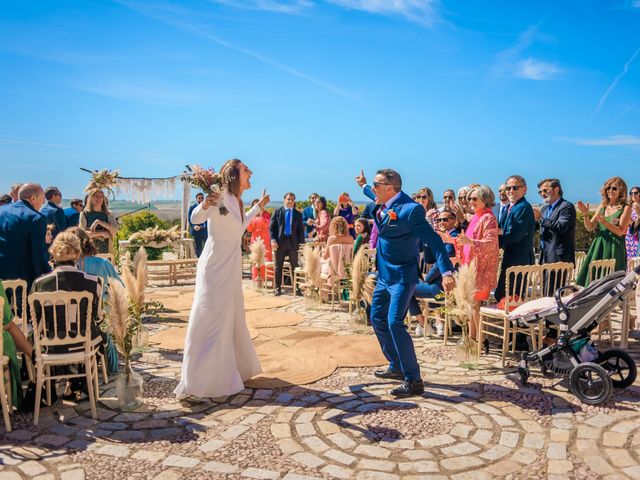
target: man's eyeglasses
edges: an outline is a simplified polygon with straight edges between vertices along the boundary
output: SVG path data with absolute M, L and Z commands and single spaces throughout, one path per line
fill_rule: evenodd
M 436 223 L 445 222 L 450 220 L 454 220 L 454 217 L 444 217 L 442 218 L 438 218 L 434 219 L 434 223 Z
M 376 188 L 380 186 L 391 185 L 391 183 L 385 182 L 375 182 L 374 180 L 373 185 L 373 187 Z
M 514 190 L 512 191 L 517 191 L 523 187 L 519 185 L 515 185 L 513 186 L 509 186 L 505 187 L 505 190 L 508 192 Z
M 616 186 L 608 186 L 606 189 L 606 191 L 618 191 L 618 187 Z
M 444 200 L 452 200 L 455 198 L 452 196 L 444 196 L 444 198 L 443 196 Z
M 544 188 L 539 190 L 538 191 L 539 194 L 543 194 L 547 193 L 550 189 L 548 188 Z

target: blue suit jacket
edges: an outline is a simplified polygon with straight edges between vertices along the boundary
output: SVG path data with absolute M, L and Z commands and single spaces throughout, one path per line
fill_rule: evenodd
M 376 258 L 376 263 L 380 279 L 387 284 L 417 284 L 419 279 L 419 253 L 421 244 L 426 244 L 432 252 L 441 272 L 453 272 L 453 267 L 441 238 L 432 228 L 426 220 L 424 208 L 415 202 L 402 191 L 399 197 L 395 200 L 381 220 L 378 219 L 379 204 L 373 209 L 373 217 L 379 231 Z M 374 201 L 375 195 L 368 185 L 364 189 L 365 194 Z M 395 212 L 395 219 L 391 219 L 391 211 Z
M 502 270 L 506 271 L 507 267 L 521 265 L 531 265 L 535 263 L 533 247 L 534 235 L 536 224 L 532 207 L 527 200 L 523 197 L 512 207 L 510 212 L 501 219 L 500 224 L 503 234 L 499 236 L 499 245 L 504 251 L 502 265 Z
M 50 267 L 46 260 L 46 250 L 45 239 L 47 222 L 45 216 L 33 209 L 28 202 L 20 200 L 0 209 L 0 279 L 25 279 L 30 286 L 33 281 L 41 275 L 50 271 Z
M 77 212 L 73 207 L 69 207 L 64 209 L 64 213 L 66 221 L 66 224 L 67 228 L 75 226 L 78 226 L 79 222 L 79 212 Z
M 433 264 L 430 269 L 428 273 L 424 276 L 424 282 L 431 284 L 441 281 L 442 276 L 439 268 L 437 264 L 435 264 L 435 260 L 432 253 L 430 249 L 425 248 L 423 262 L 430 264 Z M 449 257 L 456 257 L 455 247 L 452 243 L 445 243 L 445 248 Z M 460 233 L 457 228 L 450 231 L 450 236 L 454 238 Z
M 309 205 L 303 209 L 302 216 L 302 220 L 304 225 L 305 231 L 305 235 L 308 236 L 316 227 L 312 225 L 310 226 L 306 224 L 309 219 L 315 219 L 315 214 L 313 206 Z
M 207 237 L 208 235 L 207 226 L 207 222 L 200 224 L 193 224 L 191 221 L 191 215 L 193 211 L 197 206 L 199 204 L 195 203 L 195 204 L 191 205 L 188 211 L 187 217 L 189 225 L 189 231 L 192 237 L 200 236 Z M 194 230 L 194 225 L 198 225 L 201 229 L 198 231 Z
M 46 217 L 47 224 L 54 224 L 55 226 L 54 236 L 63 231 L 67 228 L 67 224 L 65 215 L 63 209 L 52 202 L 48 202 L 41 208 L 40 212 Z

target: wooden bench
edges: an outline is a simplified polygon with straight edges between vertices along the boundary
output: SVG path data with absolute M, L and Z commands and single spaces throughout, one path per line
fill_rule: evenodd
M 156 260 L 148 262 L 148 281 L 168 281 L 170 285 L 176 285 L 178 280 L 187 279 L 194 279 L 195 277 L 198 258 L 192 258 L 190 259 L 164 260 Z

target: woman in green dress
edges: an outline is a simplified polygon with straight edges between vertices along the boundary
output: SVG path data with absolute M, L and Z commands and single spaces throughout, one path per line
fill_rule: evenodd
M 21 405 L 22 396 L 21 387 L 20 367 L 17 356 L 16 350 L 16 346 L 23 352 L 24 352 L 29 362 L 32 356 L 33 347 L 25 337 L 17 324 L 13 320 L 13 316 L 10 305 L 2 282 L 0 279 L 0 296 L 4 301 L 4 305 L 2 313 L 3 327 L 3 354 L 9 358 L 9 370 L 11 382 L 11 395 L 13 406 L 19 409 Z
M 94 189 L 88 193 L 85 203 L 85 208 L 81 213 L 79 219 L 79 226 L 88 233 L 90 237 L 93 241 L 98 254 L 113 253 L 113 242 L 118 230 L 117 224 L 112 214 L 108 208 L 108 202 L 102 190 L 98 189 Z
M 577 206 L 583 216 L 585 228 L 590 232 L 595 230 L 596 234 L 578 274 L 576 281 L 578 285 L 587 286 L 589 273 L 589 263 L 595 260 L 615 259 L 615 271 L 626 271 L 626 259 L 625 236 L 631 220 L 631 209 L 627 202 L 627 185 L 621 177 L 614 177 L 607 180 L 601 190 L 602 204 L 590 218 L 589 203 L 578 202 Z

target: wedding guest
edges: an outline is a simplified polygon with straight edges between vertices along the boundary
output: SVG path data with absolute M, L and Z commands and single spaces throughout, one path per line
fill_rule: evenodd
M 0 279 L 22 279 L 26 281 L 29 289 L 35 279 L 44 273 L 50 272 L 50 268 L 46 260 L 45 241 L 47 225 L 46 218 L 39 211 L 45 201 L 44 191 L 40 185 L 33 183 L 22 184 L 19 193 L 19 200 L 0 209 Z
M 77 226 L 79 223 L 79 216 L 82 211 L 84 207 L 81 199 L 74 198 L 70 202 L 70 207 L 64 208 L 64 216 L 65 214 L 67 228 Z
M 540 209 L 534 208 L 534 217 L 540 225 L 540 242 L 541 252 L 540 263 L 568 262 L 575 263 L 575 240 L 576 210 L 574 205 L 563 198 L 563 192 L 559 179 L 552 178 L 543 180 L 538 183 L 538 191 L 545 205 Z
M 509 206 L 509 200 L 507 196 L 506 188 L 506 184 L 501 184 L 498 189 L 498 204 L 494 208 L 494 213 L 499 223 L 500 223 L 503 218 L 506 214 Z
M 295 195 L 289 191 L 284 197 L 284 205 L 275 211 L 271 219 L 270 228 L 271 245 L 275 253 L 275 295 L 278 296 L 282 294 L 281 286 L 282 284 L 283 268 L 285 257 L 288 257 L 292 273 L 298 266 L 298 246 L 305 243 L 304 234 L 304 228 L 302 220 L 302 214 L 295 207 Z M 299 296 L 303 295 L 299 290 L 294 293 Z
M 46 261 L 49 262 L 50 260 L 49 249 L 54 240 L 55 224 L 48 224 L 46 228 L 45 240 L 46 256 Z
M 354 245 L 354 240 L 349 232 L 349 228 L 346 220 L 342 217 L 334 217 L 331 221 L 329 231 L 329 236 L 326 244 L 324 248 L 322 257 L 325 259 L 329 258 L 330 251 L 329 246 L 340 244 L 345 245 Z
M 11 185 L 11 188 L 9 194 L 11 197 L 13 202 L 17 202 L 20 198 L 19 197 L 19 191 L 21 187 L 24 184 L 20 183 L 16 183 L 16 184 Z
M 456 214 L 456 216 L 458 223 L 458 227 L 462 229 L 466 229 L 470 218 L 472 216 L 469 211 L 469 206 L 467 198 L 468 192 L 469 192 L 468 187 L 464 186 L 458 190 L 457 198 L 457 202 L 453 205 L 453 209 Z
M 316 217 L 314 221 L 315 231 L 317 241 L 324 242 L 328 239 L 331 219 L 330 215 L 327 209 L 327 202 L 325 197 L 319 196 L 315 201 L 315 213 Z
M 316 201 L 320 196 L 316 193 L 311 193 L 309 197 L 309 205 L 304 208 L 302 214 L 303 218 L 303 222 L 305 226 L 305 238 L 310 238 L 313 234 L 316 216 L 316 209 L 315 205 Z
M 8 194 L 3 194 L 1 195 L 0 196 L 0 206 L 8 205 L 8 204 L 12 203 L 12 199 L 10 195 Z
M 361 217 L 355 220 L 355 229 L 357 236 L 354 245 L 354 256 L 362 246 L 366 245 L 368 247 L 369 245 L 371 230 L 370 224 L 366 218 Z
M 630 191 L 631 215 L 631 221 L 625 240 L 627 256 L 627 262 L 639 255 L 638 250 L 640 230 L 640 186 L 633 186 Z
M 631 223 L 631 206 L 627 204 L 627 185 L 621 177 L 612 177 L 606 181 L 601 190 L 601 203 L 594 215 L 590 217 L 589 205 L 579 201 L 577 206 L 583 216 L 583 222 L 586 229 L 591 232 L 595 230 L 596 234 L 589 249 L 576 279 L 577 285 L 588 286 L 589 265 L 593 260 L 615 259 L 615 271 L 626 271 L 626 259 L 625 236 Z
M 427 187 L 422 187 L 416 194 L 415 201 L 423 206 L 424 210 L 425 209 L 427 221 L 433 226 L 434 220 L 438 215 L 439 213 L 437 205 L 434 200 L 433 193 L 431 189 Z
M 108 201 L 101 189 L 97 189 L 90 192 L 85 199 L 84 208 L 79 217 L 79 226 L 89 234 L 93 241 L 97 251 L 100 254 L 113 252 L 113 240 L 117 233 L 118 227 L 115 219 L 108 207 Z
M 353 202 L 347 192 L 343 192 L 340 196 L 337 203 L 332 216 L 340 216 L 344 218 L 349 226 L 349 232 L 352 237 L 355 238 L 354 221 L 355 217 L 358 213 L 358 208 Z
M 208 236 L 207 227 L 207 223 L 199 224 L 193 224 L 191 220 L 191 215 L 193 211 L 204 199 L 204 194 L 199 192 L 196 196 L 196 203 L 190 206 L 187 217 L 189 225 L 189 230 L 190 234 L 194 240 L 194 244 L 196 257 L 200 257 Z
M 78 261 L 78 268 L 82 271 L 101 278 L 105 296 L 108 292 L 110 283 L 114 280 L 123 284 L 119 274 L 113 265 L 109 260 L 97 256 L 97 251 L 93 241 L 86 231 L 78 227 L 71 227 L 65 231 L 71 233 L 78 238 L 81 248 L 81 254 Z
M 250 244 L 253 244 L 259 237 L 263 241 L 265 248 L 265 261 L 272 262 L 272 250 L 269 229 L 271 219 L 271 215 L 267 210 L 263 210 L 254 217 L 247 225 L 247 231 L 251 233 Z M 260 274 L 260 278 L 265 278 L 265 266 L 262 266 L 259 272 L 255 265 L 252 268 L 252 279 L 256 280 Z M 251 209 L 260 202 L 258 199 L 254 199 L 251 204 Z
M 443 208 L 447 208 L 453 211 L 453 207 L 455 203 L 455 191 L 452 189 L 448 189 L 443 192 Z
M 67 228 L 66 219 L 63 209 L 59 206 L 62 200 L 62 196 L 61 193 L 57 187 L 48 187 L 45 191 L 45 196 L 46 202 L 40 211 L 47 219 L 47 224 L 54 224 L 53 237 Z

